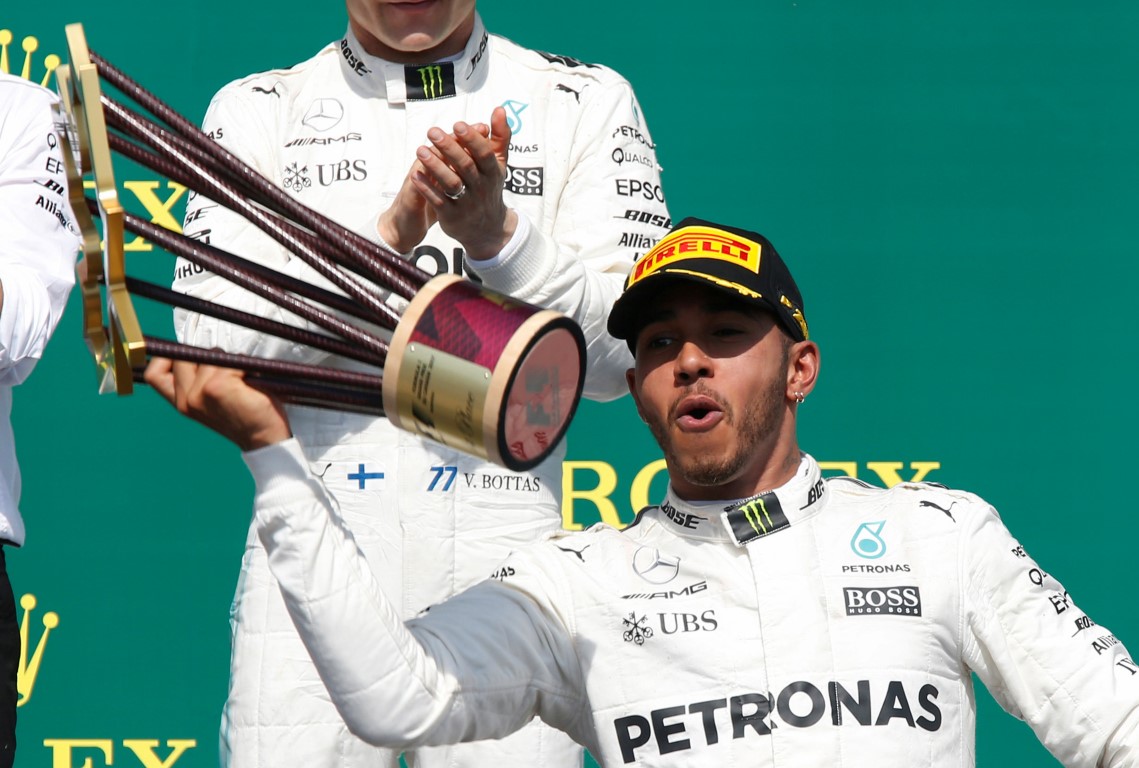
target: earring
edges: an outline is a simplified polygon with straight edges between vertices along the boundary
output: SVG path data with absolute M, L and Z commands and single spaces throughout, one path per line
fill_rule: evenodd
M 805 396 L 803 392 L 799 391 L 795 391 L 794 394 L 795 401 L 797 404 L 801 404 L 805 401 Z

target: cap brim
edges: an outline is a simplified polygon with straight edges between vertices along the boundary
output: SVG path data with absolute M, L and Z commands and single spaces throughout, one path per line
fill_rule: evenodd
M 668 285 L 678 282 L 694 283 L 711 288 L 759 309 L 770 312 L 775 312 L 767 298 L 745 287 L 724 278 L 715 273 L 722 271 L 722 264 L 714 261 L 709 263 L 702 260 L 690 260 L 674 268 L 664 268 L 647 275 L 624 292 L 612 307 L 607 326 L 609 334 L 618 339 L 631 341 L 643 323 L 642 318 L 646 315 L 645 306 Z

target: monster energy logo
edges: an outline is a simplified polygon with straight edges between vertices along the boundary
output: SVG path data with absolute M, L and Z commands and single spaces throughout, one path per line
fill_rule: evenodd
M 763 499 L 761 498 L 748 504 L 741 509 L 752 528 L 760 535 L 767 533 L 770 526 L 774 525 Z
M 418 67 L 407 67 L 405 72 L 409 100 L 433 100 L 455 95 L 454 67 L 452 63 L 446 62 Z
M 754 498 L 747 500 L 728 510 L 727 518 L 730 523 L 733 536 L 740 545 L 755 539 L 775 532 L 790 525 L 776 496 L 770 492 Z
M 443 85 L 442 72 L 442 67 L 436 64 L 431 66 L 423 67 L 419 69 L 424 94 L 427 99 L 439 98 L 442 94 Z

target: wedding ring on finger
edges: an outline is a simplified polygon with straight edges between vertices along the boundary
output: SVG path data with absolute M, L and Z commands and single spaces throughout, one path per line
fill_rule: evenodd
M 457 201 L 459 199 L 464 196 L 467 190 L 465 183 L 463 183 L 457 191 L 453 193 L 445 192 L 446 197 L 453 201 Z

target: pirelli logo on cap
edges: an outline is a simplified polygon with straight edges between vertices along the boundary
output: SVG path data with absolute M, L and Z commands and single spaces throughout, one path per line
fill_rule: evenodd
M 714 228 L 702 226 L 690 226 L 669 234 L 636 263 L 629 279 L 627 288 L 661 268 L 672 266 L 689 259 L 708 258 L 723 260 L 746 268 L 758 274 L 760 266 L 761 245 L 749 239 Z

